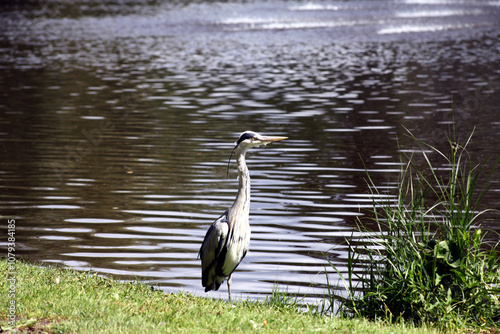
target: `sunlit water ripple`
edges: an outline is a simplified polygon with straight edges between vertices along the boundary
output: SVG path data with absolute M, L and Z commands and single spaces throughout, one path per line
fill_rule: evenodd
M 477 127 L 470 151 L 478 161 L 498 152 L 500 129 L 498 114 L 500 78 L 499 5 L 496 1 L 452 2 L 407 1 L 291 2 L 211 3 L 158 5 L 129 2 L 110 6 L 60 2 L 58 7 L 12 5 L 0 14 L 5 33 L 0 40 L 1 95 L 0 144 L 3 154 L 0 170 L 2 215 L 16 220 L 16 256 L 109 275 L 124 279 L 140 279 L 169 291 L 179 289 L 203 295 L 198 251 L 208 226 L 232 203 L 237 191 L 235 161 L 230 163 L 229 178 L 225 167 L 238 133 L 250 129 L 266 134 L 285 135 L 290 139 L 249 152 L 248 162 L 252 179 L 251 229 L 252 237 L 250 251 L 233 276 L 234 291 L 241 297 L 264 298 L 276 283 L 289 291 L 306 297 L 307 302 L 318 302 L 326 292 L 326 283 L 341 284 L 329 261 L 346 274 L 348 252 L 347 237 L 361 243 L 367 236 L 356 229 L 356 217 L 363 219 L 375 198 L 366 182 L 366 171 L 381 190 L 394 194 L 401 165 L 399 154 L 413 155 L 417 166 L 425 165 L 414 143 L 405 136 L 406 128 L 441 149 L 446 149 L 446 133 L 454 117 L 461 138 Z M 498 186 L 494 183 L 484 206 L 499 208 Z M 210 296 L 226 297 L 226 285 Z M 486 223 L 498 230 L 498 216 Z M 443 171 L 448 168 L 433 156 Z

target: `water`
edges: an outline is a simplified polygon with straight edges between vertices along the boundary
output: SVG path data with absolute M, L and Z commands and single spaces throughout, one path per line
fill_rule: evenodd
M 198 251 L 209 224 L 231 205 L 237 190 L 234 160 L 226 179 L 227 160 L 239 132 L 249 129 L 265 134 L 289 136 L 288 140 L 254 150 L 247 158 L 252 178 L 251 218 L 252 236 L 250 251 L 233 276 L 233 290 L 239 297 L 261 298 L 270 293 L 275 282 L 315 303 L 325 293 L 326 269 L 335 285 L 339 276 L 328 265 L 326 257 L 345 273 L 347 253 L 345 238 L 356 234 L 355 221 L 372 202 L 364 166 L 381 189 L 393 189 L 399 172 L 399 153 L 415 151 L 416 145 L 406 135 L 406 128 L 439 148 L 446 149 L 446 133 L 454 119 L 457 133 L 462 139 L 477 128 L 470 150 L 477 163 L 498 152 L 500 139 L 500 81 L 500 1 L 405 1 L 294 2 L 258 1 L 232 4 L 207 2 L 166 4 L 142 1 L 104 3 L 84 1 L 2 6 L 0 50 L 0 148 L 2 155 L 0 170 L 2 227 L 10 218 L 16 221 L 16 257 L 100 273 L 124 279 L 140 279 L 169 291 L 182 290 L 203 295 Z M 500 209 L 496 182 L 482 205 Z M 499 231 L 498 216 L 493 215 L 485 224 Z M 226 297 L 226 285 L 208 296 Z M 443 162 L 435 155 L 430 155 L 438 166 Z M 424 161 L 416 154 L 416 163 L 422 166 Z

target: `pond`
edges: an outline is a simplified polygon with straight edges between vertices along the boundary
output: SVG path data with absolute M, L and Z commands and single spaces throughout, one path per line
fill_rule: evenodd
M 120 279 L 139 279 L 168 291 L 185 291 L 204 296 L 198 251 L 208 226 L 230 206 L 237 192 L 236 165 L 233 160 L 226 177 L 228 159 L 238 135 L 246 130 L 290 138 L 249 152 L 247 161 L 252 179 L 251 222 L 252 238 L 249 252 L 233 276 L 233 296 L 261 299 L 271 292 L 275 284 L 314 303 L 326 293 L 327 271 L 333 284 L 340 284 L 338 274 L 328 265 L 328 259 L 345 273 L 347 254 L 346 239 L 356 232 L 356 219 L 373 206 L 366 170 L 380 189 L 394 189 L 401 169 L 400 154 L 411 154 L 417 147 L 405 130 L 445 151 L 451 128 L 462 141 L 475 129 L 469 153 L 476 164 L 500 153 L 500 1 L 449 2 L 445 1 L 248 1 L 230 4 L 208 1 L 166 3 L 140 0 L 106 2 L 62 1 L 3 5 L 0 20 L 4 28 L 0 40 L 0 140 L 1 224 L 6 233 L 9 218 L 16 221 L 16 257 L 114 276 Z M 500 209 L 499 183 L 494 183 L 481 206 Z M 483 224 L 500 232 L 498 214 Z M 210 292 L 207 296 L 227 298 L 225 283 L 218 292 Z M 430 154 L 437 167 L 443 163 L 439 156 Z M 7 244 L 6 236 L 0 242 L 4 250 Z M 415 153 L 416 164 L 425 162 Z M 492 180 L 500 180 L 498 170 Z

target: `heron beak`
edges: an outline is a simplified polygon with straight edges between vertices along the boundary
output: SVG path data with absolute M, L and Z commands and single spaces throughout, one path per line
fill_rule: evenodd
M 272 142 L 279 141 L 289 138 L 287 137 L 269 136 L 263 136 L 258 139 L 264 144 L 267 144 Z

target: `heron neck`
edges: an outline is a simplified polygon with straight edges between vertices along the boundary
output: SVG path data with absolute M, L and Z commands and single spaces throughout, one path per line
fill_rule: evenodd
M 250 178 L 249 171 L 246 164 L 245 157 L 245 152 L 240 152 L 237 156 L 238 179 L 239 181 L 238 193 L 236 198 L 231 208 L 234 213 L 238 215 L 243 214 L 248 215 L 250 203 Z

